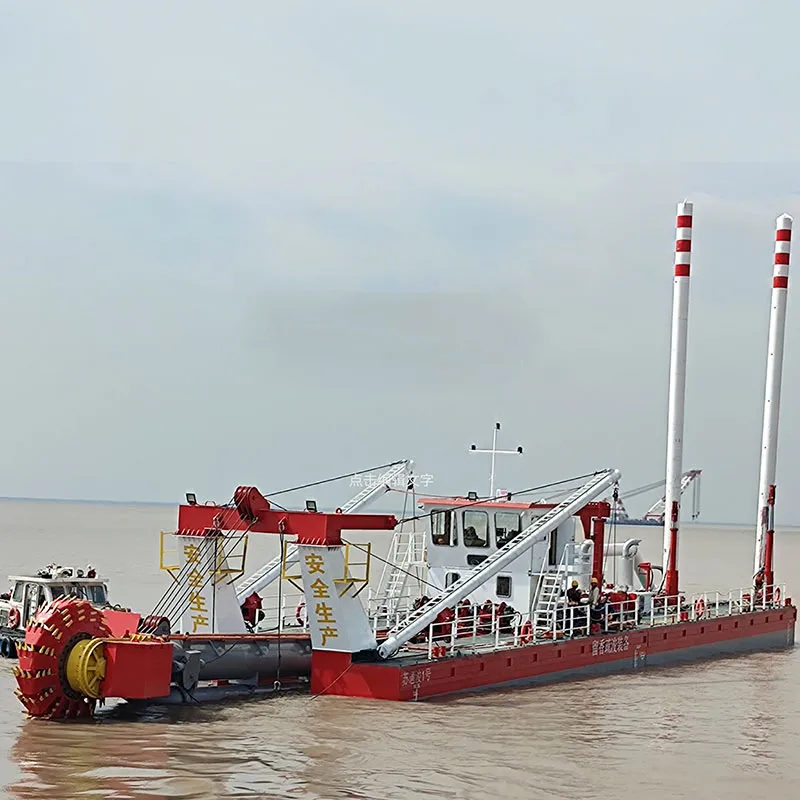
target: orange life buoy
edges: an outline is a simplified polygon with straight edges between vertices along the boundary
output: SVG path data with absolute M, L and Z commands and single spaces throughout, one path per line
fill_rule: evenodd
M 296 619 L 298 623 L 301 627 L 305 627 L 307 620 L 307 612 L 305 615 L 305 619 L 303 613 L 305 609 L 305 600 L 302 600 L 297 607 L 296 612 Z
M 9 610 L 8 615 L 8 623 L 9 627 L 14 628 L 18 627 L 20 620 L 20 612 L 16 607 L 12 606 Z
M 530 620 L 526 620 L 523 624 L 521 628 L 520 635 L 520 642 L 524 644 L 532 643 L 533 637 L 533 629 L 532 624 Z
M 705 615 L 705 603 L 703 598 L 698 598 L 695 604 L 695 617 L 699 619 Z

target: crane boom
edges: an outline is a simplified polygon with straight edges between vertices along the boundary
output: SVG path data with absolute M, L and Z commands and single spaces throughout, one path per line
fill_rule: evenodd
M 682 474 L 680 488 L 680 495 L 681 497 L 690 485 L 694 485 L 694 490 L 692 510 L 692 519 L 696 519 L 699 515 L 700 511 L 699 504 L 699 499 L 700 477 L 703 470 L 690 470 Z M 650 507 L 642 519 L 663 522 L 666 508 L 666 494 Z

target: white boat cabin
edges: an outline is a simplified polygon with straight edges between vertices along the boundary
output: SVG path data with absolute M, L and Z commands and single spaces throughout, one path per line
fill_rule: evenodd
M 447 498 L 422 498 L 418 505 L 429 515 L 430 525 L 426 532 L 426 556 L 429 582 L 441 590 L 467 575 L 498 549 L 513 539 L 540 517 L 553 508 L 554 504 L 512 502 L 499 498 L 490 501 L 480 502 L 461 497 Z M 591 578 L 593 544 L 589 538 L 592 517 L 603 513 L 606 504 L 589 504 L 576 516 L 550 533 L 549 539 L 535 545 L 490 582 L 468 598 L 471 603 L 483 604 L 486 600 L 509 604 L 519 611 L 530 608 L 538 580 L 543 573 L 556 573 L 560 568 L 578 580 L 582 589 L 588 590 Z
M 90 566 L 87 570 L 59 567 L 57 569 L 45 568 L 35 576 L 10 576 L 11 590 L 0 595 L 0 627 L 17 628 L 24 628 L 41 606 L 60 597 L 68 596 L 87 600 L 94 605 L 101 607 L 109 604 L 106 578 L 98 577 Z

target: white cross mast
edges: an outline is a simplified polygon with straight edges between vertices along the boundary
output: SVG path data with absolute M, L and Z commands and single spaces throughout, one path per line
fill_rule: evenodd
M 491 453 L 490 487 L 489 496 L 494 498 L 495 492 L 495 460 L 497 455 L 502 455 L 506 454 L 515 455 L 523 455 L 523 447 L 519 446 L 514 450 L 497 450 L 497 438 L 501 427 L 500 422 L 496 422 L 493 432 L 492 449 L 478 449 L 474 443 L 470 447 L 470 452 L 487 454 L 485 453 Z

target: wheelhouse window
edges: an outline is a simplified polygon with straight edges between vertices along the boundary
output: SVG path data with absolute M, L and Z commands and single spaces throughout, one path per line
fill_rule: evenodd
M 64 587 L 54 585 L 50 587 L 51 594 L 53 599 L 59 598 L 64 596 Z
M 495 530 L 497 547 L 501 547 L 508 543 L 521 533 L 522 529 L 521 514 L 505 511 L 495 513 Z
M 431 512 L 431 537 L 433 545 L 448 546 L 455 546 L 457 543 L 457 537 L 454 512 L 450 510 L 435 510 Z
M 496 582 L 496 593 L 498 597 L 510 598 L 512 594 L 511 590 L 512 586 L 512 578 L 509 576 L 501 576 L 503 575 L 497 577 Z
M 13 595 L 13 600 L 16 602 L 21 603 L 23 599 L 24 585 L 23 583 L 18 581 L 15 585 Z
M 106 603 L 106 593 L 104 585 L 88 585 L 85 587 L 88 598 L 93 604 L 102 605 Z
M 453 572 L 451 572 L 446 574 L 445 583 L 446 587 L 449 587 L 455 583 L 461 578 L 460 574 Z
M 487 512 L 475 510 L 465 510 L 462 518 L 463 526 L 463 540 L 466 547 L 488 547 L 490 543 L 489 538 L 489 521 Z

